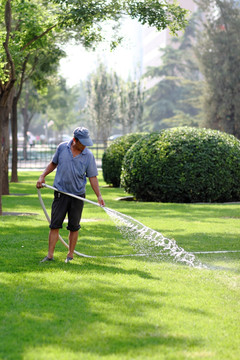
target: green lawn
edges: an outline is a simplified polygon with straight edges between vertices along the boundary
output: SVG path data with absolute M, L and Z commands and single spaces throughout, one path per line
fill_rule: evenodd
M 132 254 L 137 251 L 124 239 L 111 220 L 101 208 L 88 204 L 84 207 L 82 227 L 77 248 L 79 252 L 98 256 L 94 259 L 75 256 L 74 263 L 64 264 L 67 250 L 60 242 L 56 245 L 55 262 L 42 264 L 38 262 L 47 254 L 48 226 L 39 202 L 35 185 L 40 173 L 32 172 L 20 172 L 19 183 L 10 185 L 11 196 L 3 196 L 3 212 L 31 213 L 31 215 L 12 216 L 8 215 L 0 217 L 0 266 L 1 272 L 0 305 L 0 360 L 52 360 L 107 359 L 116 360 L 177 359 L 209 359 L 220 360 L 239 359 L 240 337 L 239 323 L 240 313 L 240 253 L 201 254 L 197 257 L 209 269 L 197 269 L 173 262 L 170 257 L 163 260 L 156 257 L 130 257 L 108 258 L 103 256 L 122 254 Z M 124 196 L 124 190 L 105 187 L 100 175 L 103 196 L 108 207 L 129 215 L 169 238 L 174 238 L 178 245 L 189 251 L 240 250 L 240 204 L 171 204 L 116 201 L 118 197 Z M 52 190 L 42 189 L 42 196 L 49 212 L 53 194 Z M 86 197 L 96 202 L 96 197 L 88 185 Z M 60 234 L 67 240 L 67 230 L 63 229 Z M 53 184 L 53 176 L 49 175 L 47 179 L 49 185 Z

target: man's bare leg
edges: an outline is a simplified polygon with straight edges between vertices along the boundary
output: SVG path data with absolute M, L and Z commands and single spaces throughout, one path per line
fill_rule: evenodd
M 67 256 L 68 257 L 73 258 L 75 248 L 77 243 L 78 237 L 78 231 L 70 231 L 69 234 L 69 250 Z
M 50 229 L 49 236 L 49 244 L 48 255 L 47 255 L 49 259 L 52 259 L 53 257 L 54 252 L 56 244 L 58 240 L 59 234 L 59 229 Z

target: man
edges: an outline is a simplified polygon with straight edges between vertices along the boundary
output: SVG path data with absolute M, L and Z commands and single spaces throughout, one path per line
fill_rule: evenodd
M 74 138 L 68 142 L 64 142 L 59 145 L 52 160 L 39 178 L 36 184 L 37 188 L 41 188 L 47 175 L 57 168 L 54 185 L 58 190 L 80 196 L 85 197 L 86 176 L 88 177 L 91 185 L 98 199 L 98 203 L 103 207 L 105 204 L 100 192 L 97 176 L 98 174 L 96 163 L 92 152 L 85 146 L 92 146 L 93 143 L 90 137 L 88 129 L 83 127 L 79 127 L 74 130 Z M 61 228 L 66 215 L 68 214 L 69 246 L 69 250 L 65 262 L 67 263 L 73 260 L 73 256 L 78 237 L 78 232 L 80 228 L 80 223 L 83 206 L 83 201 L 55 191 L 52 206 L 51 221 L 50 225 L 48 255 L 40 262 L 52 261 L 55 247 L 59 236 L 59 229 Z

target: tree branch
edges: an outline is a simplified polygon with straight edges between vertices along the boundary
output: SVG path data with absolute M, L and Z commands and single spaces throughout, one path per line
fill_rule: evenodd
M 4 91 L 4 87 L 2 81 L 0 79 L 0 89 L 2 93 Z
M 8 47 L 8 45 L 11 29 L 11 22 L 12 18 L 11 7 L 11 1 L 9 0 L 6 1 L 5 10 L 5 17 L 6 33 L 6 38 L 5 42 L 7 47 Z
M 42 34 L 38 35 L 37 35 L 34 37 L 27 43 L 21 48 L 21 51 L 23 51 L 33 43 L 44 36 L 48 33 L 54 28 L 59 25 L 58 23 L 53 25 L 52 26 L 43 32 Z
M 28 54 L 25 59 L 22 67 L 21 76 L 19 87 L 19 88 L 15 97 L 17 101 L 19 100 L 22 90 L 24 80 L 25 81 L 24 77 L 26 69 L 26 67 L 28 60 L 30 54 Z
M 8 63 L 10 67 L 10 78 L 7 84 L 6 89 L 11 88 L 16 79 L 15 78 L 15 68 L 8 46 L 11 29 L 12 14 L 11 11 L 11 0 L 7 0 L 5 7 L 5 18 L 6 34 L 6 38 L 4 44 L 3 42 L 3 46 L 5 50 Z
M 24 81 L 27 81 L 31 76 L 34 72 L 36 68 L 36 66 L 38 62 L 38 58 L 39 57 L 35 56 L 33 65 L 31 69 L 28 74 L 26 74 Z
M 10 66 L 11 71 L 10 72 L 10 81 L 8 83 L 10 84 L 11 81 L 15 82 L 16 81 L 15 76 L 15 69 L 14 65 L 10 52 L 8 48 L 8 44 L 5 42 L 4 41 L 3 46 L 5 50 L 8 62 L 8 63 Z

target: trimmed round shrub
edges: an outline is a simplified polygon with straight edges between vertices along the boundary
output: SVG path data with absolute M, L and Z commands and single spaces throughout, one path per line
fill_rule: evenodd
M 148 135 L 136 142 L 126 154 L 123 163 L 123 167 L 121 181 L 124 188 L 127 192 L 133 194 L 137 200 L 146 201 L 173 202 L 219 202 L 240 201 L 240 141 L 233 136 L 219 131 L 195 128 L 183 127 L 164 130 L 159 133 L 153 133 Z
M 102 160 L 102 164 L 103 176 L 104 180 L 107 184 L 111 184 L 115 187 L 120 187 L 120 179 L 123 159 L 128 149 L 138 140 L 145 134 L 141 133 L 136 133 L 132 134 L 124 135 L 114 140 L 112 144 L 107 148 L 103 155 Z

